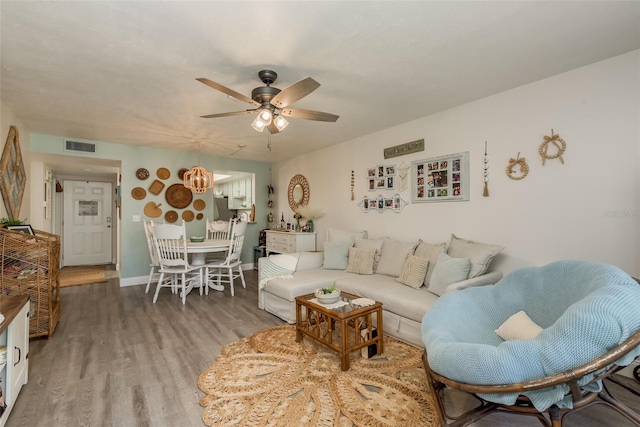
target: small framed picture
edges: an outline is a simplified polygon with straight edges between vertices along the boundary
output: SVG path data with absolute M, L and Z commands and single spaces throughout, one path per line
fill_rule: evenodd
M 21 224 L 19 225 L 6 225 L 5 228 L 9 230 L 14 231 L 20 232 L 32 235 L 36 235 L 35 234 L 30 224 Z
M 376 177 L 376 169 L 374 168 L 372 169 L 368 169 L 367 171 L 367 175 L 369 178 L 373 178 Z

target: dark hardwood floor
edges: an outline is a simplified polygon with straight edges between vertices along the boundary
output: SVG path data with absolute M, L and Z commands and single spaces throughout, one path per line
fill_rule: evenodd
M 31 340 L 29 356 L 29 381 L 23 388 L 6 425 L 10 427 L 59 426 L 203 426 L 199 401 L 203 395 L 197 386 L 197 378 L 202 371 L 213 362 L 223 346 L 265 327 L 282 324 L 280 319 L 257 308 L 257 274 L 253 270 L 245 272 L 247 289 L 237 284 L 233 298 L 227 289 L 222 293 L 211 291 L 208 296 L 199 296 L 196 290 L 190 294 L 185 305 L 167 289 L 163 289 L 156 304 L 152 303 L 153 293 L 144 294 L 144 286 L 120 288 L 117 278 L 104 283 L 64 288 L 61 292 L 62 319 L 52 337 Z M 568 426 L 618 426 L 631 425 L 602 406 L 588 409 L 578 416 L 569 419 Z M 493 415 L 473 425 L 478 427 L 501 426 L 541 426 L 537 420 L 503 415 Z M 625 402 L 640 411 L 640 399 L 626 392 L 621 392 Z M 470 402 L 468 398 L 456 394 L 453 405 L 460 406 Z

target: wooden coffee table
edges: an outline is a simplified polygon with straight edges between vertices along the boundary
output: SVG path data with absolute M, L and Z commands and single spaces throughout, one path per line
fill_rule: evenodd
M 311 300 L 315 299 L 315 294 L 308 294 L 296 297 L 296 342 L 300 342 L 304 334 L 338 352 L 341 359 L 341 368 L 344 372 L 349 369 L 349 353 L 361 349 L 375 343 L 378 355 L 383 353 L 383 328 L 382 303 L 376 302 L 372 305 L 361 307 L 352 304 L 353 300 L 361 297 L 357 295 L 345 292 L 341 292 L 340 300 L 348 303 L 340 307 L 332 309 Z M 342 335 L 339 344 L 333 341 L 337 324 Z M 373 336 L 373 313 L 376 313 L 376 322 L 377 336 Z M 366 337 L 361 333 L 367 329 Z M 306 312 L 303 317 L 303 306 Z

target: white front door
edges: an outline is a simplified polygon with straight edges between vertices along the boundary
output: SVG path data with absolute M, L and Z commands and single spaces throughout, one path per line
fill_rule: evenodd
M 112 262 L 112 184 L 107 182 L 97 182 L 65 180 L 63 189 L 64 199 L 63 246 L 63 266 L 107 264 Z

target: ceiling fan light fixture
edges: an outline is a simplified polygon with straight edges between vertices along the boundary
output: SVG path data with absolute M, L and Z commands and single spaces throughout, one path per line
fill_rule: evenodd
M 266 126 L 265 122 L 261 120 L 260 115 L 258 115 L 254 120 L 251 125 L 255 130 L 259 132 L 263 132 L 263 131 Z
M 278 131 L 281 131 L 286 128 L 289 124 L 289 122 L 282 116 L 276 116 L 274 120 L 274 125 L 277 127 Z
M 273 116 L 273 114 L 271 110 L 265 108 L 261 110 L 259 114 L 259 118 L 265 123 L 265 126 L 267 126 L 271 123 Z

